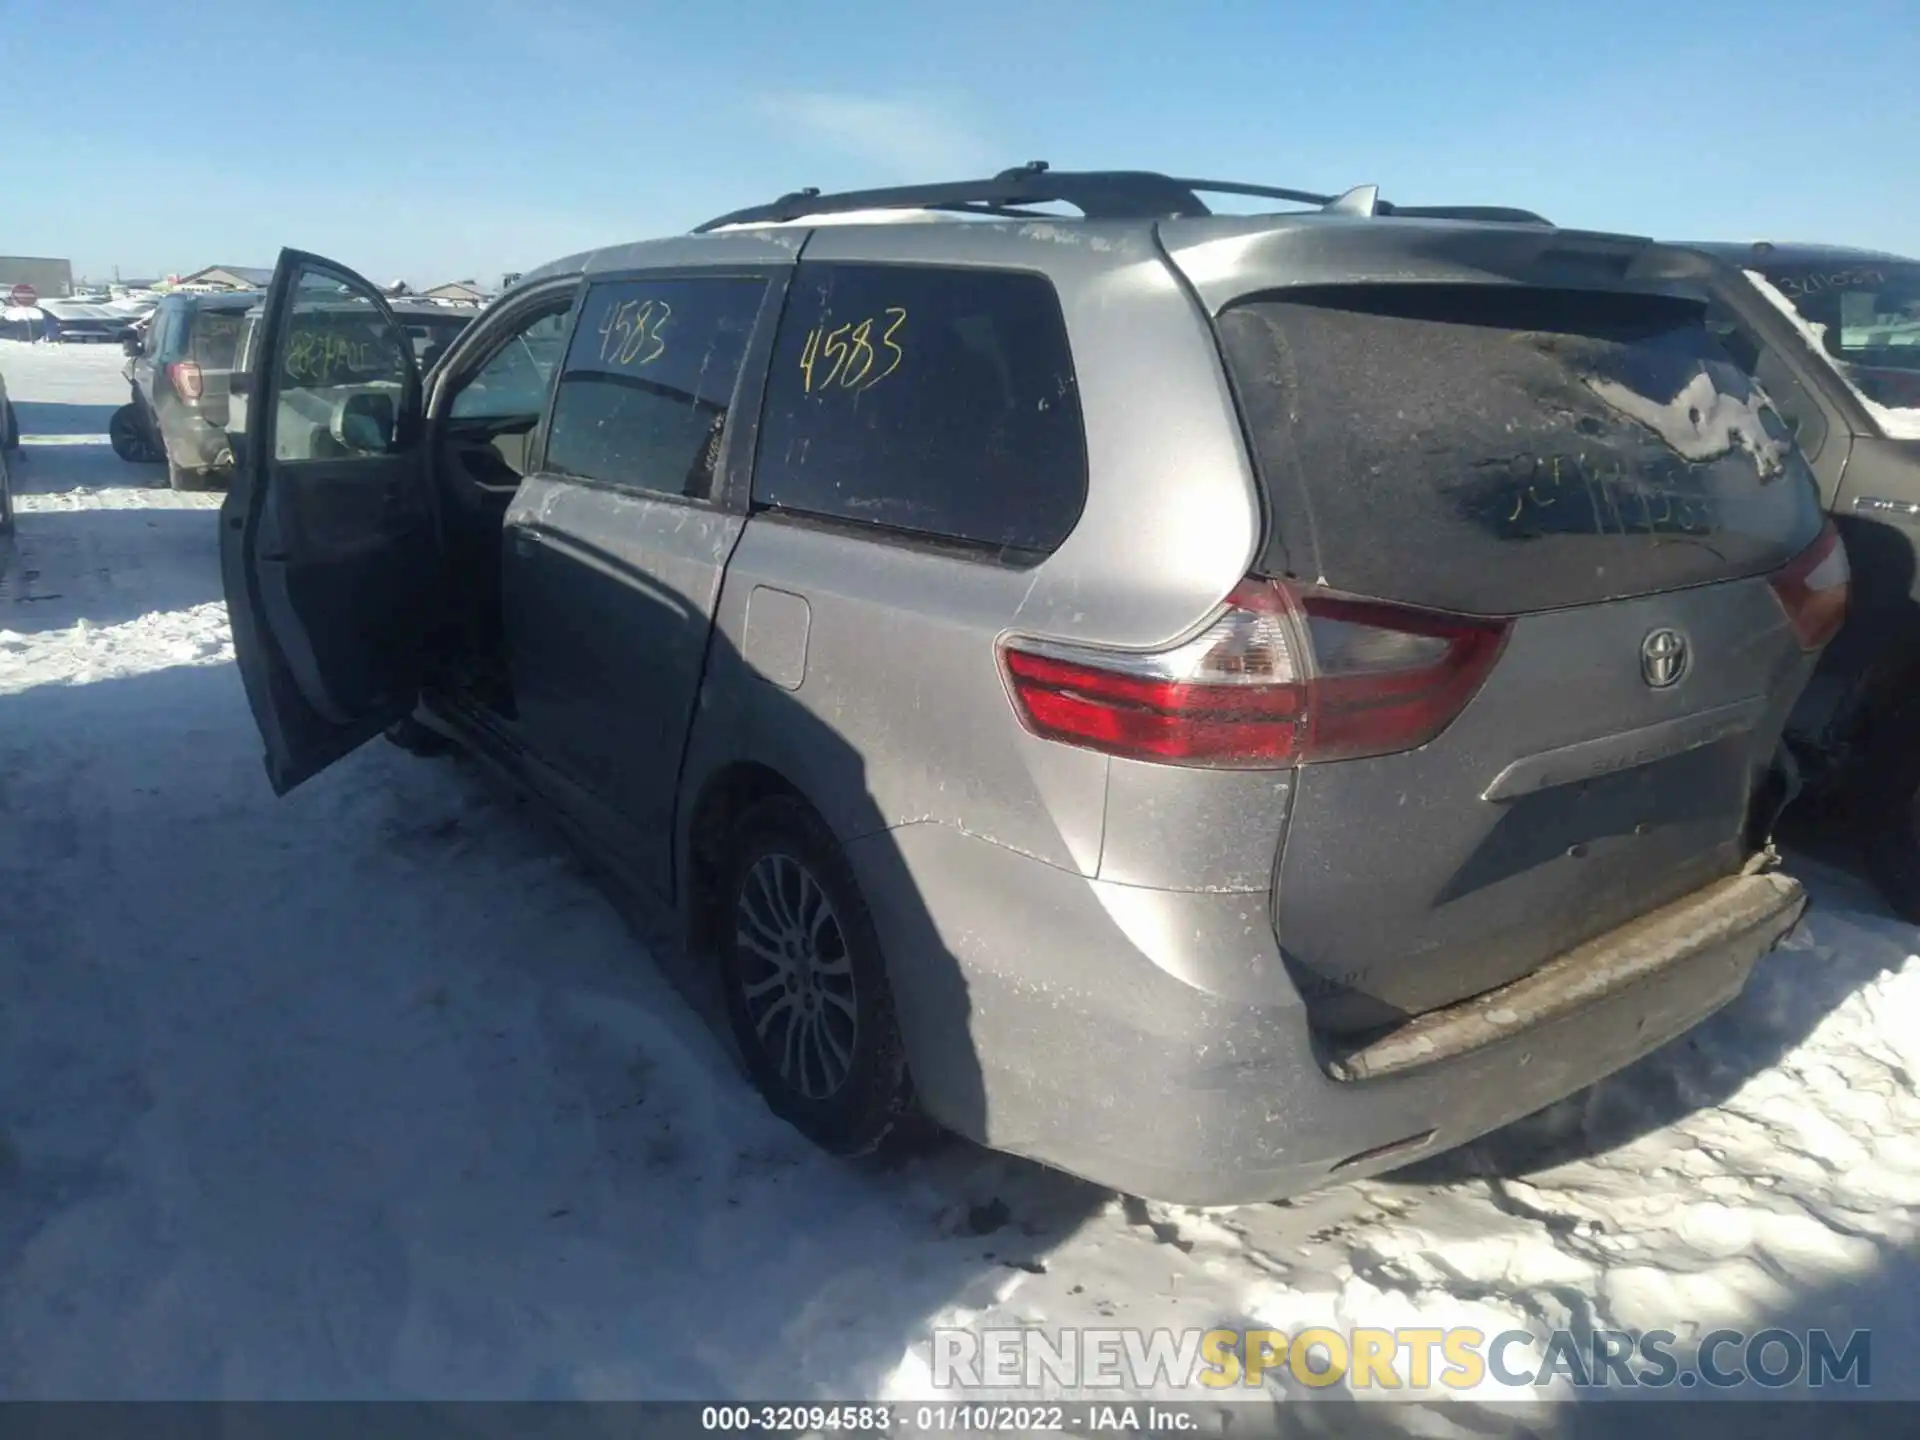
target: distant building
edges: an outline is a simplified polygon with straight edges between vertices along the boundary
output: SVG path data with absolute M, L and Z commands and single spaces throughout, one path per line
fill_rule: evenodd
M 272 269 L 238 266 L 216 265 L 180 277 L 174 284 L 180 288 L 215 286 L 239 290 L 268 288 L 274 275 Z
M 467 279 L 442 284 L 421 292 L 422 298 L 453 301 L 479 305 L 491 297 L 475 280 Z
M 73 282 L 71 262 L 64 258 L 0 256 L 0 303 L 4 303 L 4 296 L 14 285 L 25 284 L 32 287 L 42 298 L 61 298 L 72 294 Z

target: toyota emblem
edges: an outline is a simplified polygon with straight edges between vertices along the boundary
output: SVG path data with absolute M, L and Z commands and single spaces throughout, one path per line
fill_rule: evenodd
M 1677 683 L 1685 674 L 1689 660 L 1688 643 L 1683 635 L 1674 629 L 1660 628 L 1646 635 L 1641 647 L 1641 671 L 1646 684 L 1653 688 L 1667 688 Z

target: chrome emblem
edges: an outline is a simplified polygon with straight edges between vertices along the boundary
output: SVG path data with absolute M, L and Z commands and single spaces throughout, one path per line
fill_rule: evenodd
M 1653 688 L 1667 688 L 1678 682 L 1686 671 L 1689 660 L 1688 644 L 1684 636 L 1673 629 L 1661 628 L 1650 632 L 1643 641 L 1641 648 L 1641 671 L 1646 684 Z

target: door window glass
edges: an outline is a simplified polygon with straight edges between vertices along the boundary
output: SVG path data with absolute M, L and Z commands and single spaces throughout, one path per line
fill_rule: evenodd
M 277 395 L 274 420 L 276 458 L 285 461 L 335 459 L 358 454 L 381 454 L 393 449 L 409 376 L 410 344 L 369 296 L 348 287 L 330 272 L 307 270 L 298 276 L 288 321 L 275 356 Z
M 540 316 L 508 340 L 457 392 L 447 413 L 454 419 L 501 419 L 537 417 L 545 408 L 550 378 L 565 351 L 570 307 Z
M 767 282 L 759 278 L 730 276 L 623 280 L 595 286 L 587 294 L 556 392 L 545 463 L 550 470 L 656 494 L 700 498 L 710 496 L 726 421 Z

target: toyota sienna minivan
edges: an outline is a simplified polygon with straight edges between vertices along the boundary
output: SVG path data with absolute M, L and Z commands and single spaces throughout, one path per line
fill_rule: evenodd
M 804 191 L 673 237 L 578 254 L 530 273 L 465 332 L 427 382 L 376 286 L 325 258 L 282 253 L 250 370 L 246 462 L 222 509 L 223 566 L 240 667 L 280 793 L 385 732 L 420 750 L 450 739 L 539 800 L 624 892 L 654 901 L 723 992 L 743 1064 L 777 1113 L 836 1153 L 870 1152 L 924 1120 L 1130 1193 L 1201 1205 L 1274 1198 L 1451 1147 L 1579 1089 L 1679 1034 L 1732 998 L 1805 904 L 1770 850 L 1782 722 L 1846 609 L 1847 562 L 1788 428 L 1707 327 L 1703 298 L 1662 246 L 1486 210 L 1393 208 L 1368 187 L 1342 196 L 1030 165 L 986 180 L 836 196 Z M 1219 190 L 1276 213 L 1215 215 L 1200 196 Z M 339 345 L 342 305 L 367 318 Z

